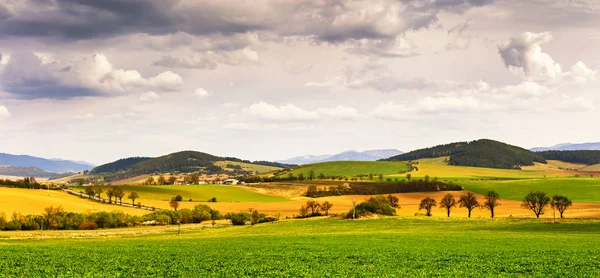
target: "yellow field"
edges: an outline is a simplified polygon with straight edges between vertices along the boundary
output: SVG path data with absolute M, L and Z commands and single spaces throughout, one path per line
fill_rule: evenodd
M 461 179 L 484 178 L 494 177 L 497 178 L 532 178 L 553 177 L 563 177 L 576 175 L 578 172 L 566 171 L 549 167 L 543 164 L 537 164 L 534 166 L 523 167 L 523 170 L 500 169 L 459 166 L 450 166 L 444 161 L 450 157 L 442 157 L 438 158 L 424 159 L 418 160 L 419 164 L 416 165 L 419 170 L 410 174 L 414 177 L 423 177 L 428 174 L 431 177 L 435 177 L 447 179 Z M 392 176 L 404 177 L 406 174 L 400 174 L 398 175 L 389 175 Z
M 558 169 L 558 168 L 567 169 L 575 169 L 582 170 L 589 165 L 583 164 L 579 164 L 566 162 L 555 160 L 547 160 L 547 165 L 548 167 Z
M 98 203 L 67 194 L 61 191 L 54 191 L 27 189 L 10 188 L 0 187 L 0 212 L 4 212 L 9 216 L 15 211 L 22 214 L 42 214 L 45 207 L 62 205 L 65 211 L 82 213 L 86 212 L 109 211 L 122 211 L 129 214 L 136 215 L 142 215 L 148 213 L 146 210 L 136 209 L 112 205 Z
M 596 165 L 591 165 L 587 166 L 580 170 L 585 171 L 591 171 L 600 172 L 600 164 L 594 164 Z

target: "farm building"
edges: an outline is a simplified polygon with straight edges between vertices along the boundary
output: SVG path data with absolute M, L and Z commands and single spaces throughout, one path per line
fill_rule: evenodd
M 235 184 L 240 184 L 240 181 L 236 179 L 227 179 L 223 181 L 223 184 L 230 184 L 228 185 Z

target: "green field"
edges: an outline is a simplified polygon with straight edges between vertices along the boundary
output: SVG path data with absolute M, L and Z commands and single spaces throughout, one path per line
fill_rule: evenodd
M 168 201 L 174 196 L 181 195 L 184 201 L 191 199 L 194 201 L 205 201 L 215 196 L 219 202 L 277 202 L 288 201 L 284 198 L 257 193 L 240 187 L 225 185 L 166 185 L 164 186 L 116 186 L 123 189 L 127 196 L 130 192 L 134 191 L 138 193 L 141 201 L 148 200 Z M 81 187 L 70 187 L 72 189 L 85 192 L 85 188 Z M 103 186 L 104 192 L 111 187 Z M 106 198 L 105 193 L 102 197 Z
M 294 221 L 260 225 L 183 231 L 181 235 L 165 234 L 132 237 L 89 239 L 0 240 L 0 266 L 3 276 L 37 277 L 42 276 L 106 277 L 125 276 L 198 277 L 265 277 L 288 276 L 323 277 L 333 276 L 350 277 L 424 277 L 440 276 L 461 277 L 523 276 L 548 277 L 599 277 L 600 270 L 600 222 L 591 220 L 567 221 L 560 224 L 543 223 L 537 220 L 466 220 L 384 218 L 386 219 L 357 221 L 325 220 Z
M 381 174 L 385 175 L 394 174 L 409 170 L 408 166 L 403 162 L 373 161 L 337 161 L 333 162 L 327 162 L 304 165 L 301 166 L 292 170 L 291 173 L 296 176 L 301 173 L 307 176 L 310 171 L 314 171 L 317 176 L 322 173 L 327 176 L 339 176 L 352 177 L 361 174 Z
M 600 178 L 545 178 L 540 179 L 507 180 L 493 181 L 463 181 L 457 182 L 466 189 L 474 192 L 484 194 L 488 191 L 494 190 L 499 193 L 502 198 L 517 200 L 522 200 L 530 191 L 543 191 L 550 195 L 562 195 L 567 196 L 575 202 L 600 202 Z

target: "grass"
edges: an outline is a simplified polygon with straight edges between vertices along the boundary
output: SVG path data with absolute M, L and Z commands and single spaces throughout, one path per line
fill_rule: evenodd
M 53 191 L 29 189 L 8 188 L 0 187 L 0 212 L 4 212 L 10 217 L 14 211 L 23 214 L 42 214 L 46 207 L 62 205 L 65 211 L 82 213 L 86 212 L 111 211 L 119 210 L 132 215 L 141 215 L 149 212 L 142 210 L 110 205 L 93 202 L 71 195 L 61 191 Z
M 522 200 L 530 191 L 543 191 L 550 195 L 563 195 L 569 197 L 575 202 L 600 202 L 600 178 L 584 178 L 549 178 L 518 180 L 490 181 L 463 181 L 457 182 L 468 190 L 478 193 L 484 194 L 488 191 L 494 190 L 499 193 L 502 198 L 517 200 Z
M 600 221 L 570 221 L 559 224 L 548 224 L 535 220 L 456 220 L 384 218 L 386 219 L 357 221 L 325 220 L 294 221 L 243 227 L 183 231 L 182 235 L 166 234 L 114 238 L 88 239 L 0 240 L 0 265 L 3 275 L 31 277 L 45 276 L 102 277 L 128 276 L 233 277 L 268 277 L 291 276 L 320 277 L 336 276 L 347 277 L 424 277 L 440 276 L 461 277 L 523 276 L 582 277 L 598 277 L 600 273 Z
M 168 201 L 174 196 L 181 195 L 184 201 L 191 199 L 194 201 L 206 201 L 215 196 L 219 202 L 280 202 L 287 201 L 287 199 L 280 197 L 267 195 L 251 191 L 240 187 L 224 185 L 167 185 L 165 186 L 117 186 L 124 190 L 127 196 L 130 192 L 134 191 L 139 194 L 139 200 L 143 203 L 148 200 L 163 201 Z M 71 188 L 85 193 L 85 188 L 81 187 L 71 187 Z M 105 192 L 111 187 L 104 186 L 103 188 Z M 102 196 L 106 198 L 105 193 Z
M 296 176 L 301 173 L 307 176 L 312 169 L 317 177 L 321 173 L 327 176 L 339 176 L 352 177 L 361 174 L 384 174 L 382 175 L 397 174 L 400 172 L 409 170 L 408 166 L 403 162 L 375 161 L 337 161 L 333 162 L 327 162 L 304 165 L 294 169 L 290 172 Z
M 266 173 L 281 169 L 281 168 L 271 166 L 259 165 L 245 163 L 241 162 L 225 161 L 214 162 L 215 165 L 220 166 L 225 169 L 228 170 L 232 170 L 228 168 L 227 169 L 227 165 L 236 165 L 241 166 L 243 170 L 248 171 L 257 172 L 260 174 Z

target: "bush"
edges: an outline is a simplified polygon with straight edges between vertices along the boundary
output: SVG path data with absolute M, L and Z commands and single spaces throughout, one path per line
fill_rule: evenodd
M 233 226 L 234 225 L 245 225 L 246 222 L 251 220 L 251 216 L 249 213 L 243 212 L 239 212 L 235 213 L 228 213 L 225 218 L 231 220 Z
M 10 231 L 14 231 L 21 230 L 21 223 L 13 221 L 9 222 L 8 222 L 5 227 L 5 230 Z
M 175 200 L 179 202 L 183 201 L 183 199 L 181 195 L 177 195 L 176 197 L 175 195 Z
M 372 214 L 387 215 L 395 215 L 396 213 L 394 208 L 390 204 L 389 199 L 383 196 L 370 197 L 367 201 L 361 203 L 355 207 L 356 217 L 362 217 L 367 216 Z M 352 218 L 353 212 L 351 209 L 347 215 L 347 218 Z
M 207 201 L 209 202 L 217 202 L 217 198 L 216 197 L 212 197 L 212 198 Z
M 96 223 L 89 221 L 87 221 L 79 225 L 78 229 L 81 230 L 96 230 L 97 228 L 97 227 Z

